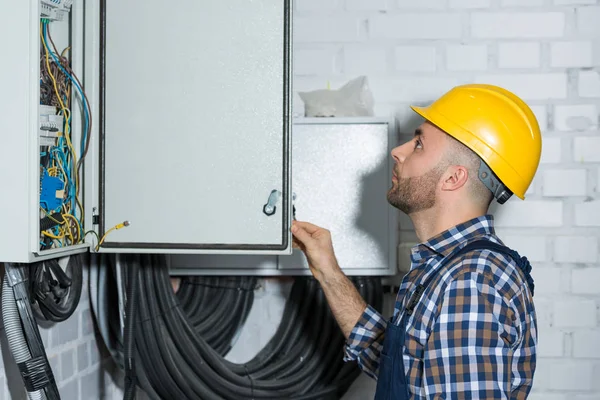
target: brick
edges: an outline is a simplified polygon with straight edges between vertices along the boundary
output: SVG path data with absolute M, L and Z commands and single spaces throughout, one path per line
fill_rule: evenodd
M 579 81 L 578 92 L 580 97 L 585 97 L 600 98 L 600 73 L 596 71 L 579 71 Z
M 598 241 L 597 237 L 573 236 L 560 236 L 555 238 L 554 255 L 554 261 L 561 263 L 593 263 L 597 261 L 598 257 Z
M 591 390 L 594 378 L 593 371 L 589 363 L 560 360 L 544 360 L 544 362 L 539 362 L 536 369 L 535 380 L 539 389 L 559 390 L 586 391 Z
M 541 158 L 540 162 L 544 164 L 560 163 L 562 158 L 562 140 L 559 138 L 544 138 L 543 141 Z
M 551 268 L 539 267 L 533 264 L 531 273 L 535 283 L 535 291 L 536 295 L 547 295 L 554 296 L 563 292 L 564 284 L 562 277 L 562 268 Z M 527 257 L 528 253 L 519 253 Z
M 538 391 L 537 388 L 537 384 L 532 388 L 532 390 L 527 398 L 529 400 L 571 400 L 573 399 L 569 399 L 566 395 L 551 393 L 544 391 Z M 537 378 L 536 381 L 537 382 Z
M 575 8 L 577 19 L 577 28 L 579 33 L 584 36 L 587 36 L 594 39 L 600 37 L 600 24 L 597 22 L 600 21 L 600 6 L 595 7 L 583 7 Z
M 81 372 L 86 369 L 89 365 L 89 361 L 88 342 L 80 344 L 77 348 L 77 368 L 78 372 Z
M 457 39 L 461 37 L 462 33 L 461 15 L 453 13 L 403 13 L 396 15 L 380 15 L 369 18 L 369 25 L 370 37 L 373 39 Z
M 565 32 L 565 14 L 561 12 L 531 12 L 527 13 L 521 12 L 497 12 L 493 13 L 472 13 L 471 32 L 472 36 L 476 38 L 545 38 L 562 37 Z
M 540 43 L 532 42 L 507 42 L 498 44 L 498 66 L 501 68 L 538 68 L 541 64 L 541 47 Z
M 58 383 L 61 379 L 61 374 L 60 359 L 60 355 L 56 354 L 48 358 L 49 363 L 51 369 L 54 376 Z
M 542 262 L 547 260 L 547 254 L 546 237 L 542 236 L 507 235 L 502 235 L 501 238 L 504 243 L 509 247 L 513 248 L 523 256 L 525 256 L 532 262 Z
M 59 391 L 61 396 L 61 400 L 79 400 L 81 399 L 79 391 L 79 379 L 74 379 L 60 386 Z
M 403 9 L 441 9 L 446 8 L 447 0 L 423 0 L 419 1 L 409 0 L 397 0 L 397 7 Z
M 449 8 L 459 8 L 463 9 L 464 8 L 468 9 L 479 8 L 483 8 L 483 9 L 491 7 L 491 0 L 449 0 Z
M 368 1 L 360 0 L 346 0 L 346 9 L 350 11 L 381 11 L 388 10 L 393 2 L 392 0 L 372 0 Z
M 593 58 L 592 43 L 588 41 L 571 41 L 567 42 L 557 42 L 551 44 L 551 67 L 587 67 L 593 65 Z
M 597 0 L 554 0 L 554 4 L 557 5 L 588 5 L 592 4 L 592 5 L 597 3 Z
M 454 77 L 419 76 L 413 77 L 392 78 L 386 77 L 375 77 L 369 80 L 374 97 L 380 102 L 405 102 L 413 104 L 418 103 L 430 103 L 447 91 L 462 82 L 458 78 Z M 410 117 L 415 117 L 413 112 Z
M 543 195 L 547 197 L 576 196 L 585 196 L 587 191 L 587 171 L 582 169 L 572 170 L 566 170 L 548 170 L 543 173 Z
M 488 50 L 486 45 L 451 45 L 446 47 L 446 55 L 447 69 L 451 71 L 468 71 L 487 70 L 488 66 Z
M 563 332 L 554 330 L 545 330 L 539 334 L 538 342 L 538 346 L 537 353 L 539 357 L 562 357 L 565 352 L 565 348 L 564 344 L 565 340 Z M 537 284 L 536 287 L 537 290 Z
M 314 17 L 310 18 L 298 17 L 294 21 L 294 40 L 299 43 L 306 42 L 338 42 L 342 43 L 349 42 L 354 42 L 360 39 L 360 19 L 349 17 Z
M 576 358 L 589 358 L 600 359 L 600 330 L 592 330 L 588 331 L 577 331 L 573 333 L 573 356 Z
M 536 100 L 559 99 L 567 98 L 567 76 L 563 73 L 538 73 L 536 74 L 511 74 L 483 75 L 475 77 L 478 83 L 486 83 L 495 84 L 504 87 L 508 90 L 512 91 L 525 100 Z
M 64 351 L 61 355 L 62 380 L 65 381 L 69 379 L 75 375 L 74 353 L 73 348 L 68 350 Z
M 80 378 L 80 399 L 99 399 L 104 398 L 104 393 L 103 373 L 102 369 L 98 369 L 100 370 L 95 370 L 86 375 L 85 375 Z
M 436 51 L 435 47 L 429 46 L 397 46 L 395 49 L 395 69 L 399 71 L 435 71 L 437 62 L 436 59 Z
M 371 47 L 346 46 L 344 49 L 344 70 L 346 73 L 355 74 L 382 73 L 388 71 L 386 49 L 383 48 Z
M 81 311 L 81 324 L 82 330 L 81 328 L 82 336 L 84 336 L 91 335 L 94 331 L 94 327 L 93 318 L 90 309 L 86 309 Z
M 554 321 L 556 327 L 571 328 L 584 328 L 595 327 L 597 324 L 597 309 L 595 301 L 587 300 L 572 300 L 560 299 L 554 302 Z
M 495 214 L 496 225 L 500 227 L 558 227 L 562 226 L 563 220 L 563 203 L 560 201 L 522 201 L 514 196 L 511 200 L 499 207 Z
M 542 298 L 535 300 L 535 305 L 537 321 L 538 329 L 542 329 L 547 330 L 553 326 L 553 302 L 548 299 Z
M 545 0 L 502 0 L 501 3 L 502 7 L 520 7 L 539 6 L 543 5 L 544 1 Z
M 334 66 L 335 52 L 329 49 L 295 49 L 294 54 L 294 73 L 298 75 L 323 74 L 329 74 L 334 72 Z
M 600 400 L 600 393 L 597 389 L 595 394 L 570 394 L 567 400 Z M 593 376 L 600 376 L 600 367 L 596 366 L 596 371 Z M 596 384 L 598 387 L 598 382 L 596 379 Z
M 574 140 L 574 146 L 573 153 L 574 161 L 581 163 L 600 162 L 600 137 L 576 137 Z
M 600 227 L 600 200 L 595 200 L 597 201 L 592 201 L 575 204 L 575 222 L 577 226 L 583 226 Z
M 67 343 L 71 342 L 75 340 L 79 337 L 79 313 L 75 312 L 72 316 L 65 321 L 57 325 L 55 329 L 52 329 L 52 341 L 53 347 L 60 346 Z
M 586 104 L 584 105 L 559 105 L 555 106 L 554 119 L 554 129 L 560 131 L 581 131 L 592 128 L 598 125 L 598 118 L 599 114 L 597 105 L 591 104 Z
M 544 131 L 548 128 L 548 115 L 547 111 L 546 106 L 542 105 L 533 105 L 529 107 L 535 115 L 541 130 Z
M 98 344 L 94 342 L 91 342 L 90 347 L 90 355 L 91 353 L 90 361 L 92 366 L 96 365 L 100 360 L 100 351 L 98 347 Z
M 335 10 L 339 8 L 341 4 L 341 0 L 295 0 L 296 8 L 299 11 L 330 11 Z
M 596 267 L 584 268 L 577 268 L 572 271 L 572 292 L 576 294 L 591 295 L 598 295 L 598 284 L 600 281 L 600 268 Z

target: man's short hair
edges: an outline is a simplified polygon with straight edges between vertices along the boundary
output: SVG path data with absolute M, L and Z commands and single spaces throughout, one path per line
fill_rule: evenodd
M 480 166 L 483 161 L 478 155 L 466 146 L 451 136 L 447 134 L 449 146 L 447 153 L 447 161 L 452 165 L 460 165 L 467 168 L 469 177 L 468 180 L 468 190 L 474 202 L 483 206 L 487 209 L 493 200 L 493 194 L 484 184 L 479 178 L 478 172 Z

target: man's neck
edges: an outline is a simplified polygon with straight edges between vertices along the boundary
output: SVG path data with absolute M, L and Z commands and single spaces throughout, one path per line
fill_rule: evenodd
M 486 211 L 473 208 L 465 209 L 450 207 L 435 207 L 425 210 L 409 215 L 415 228 L 416 234 L 420 242 L 424 242 L 455 226 L 480 216 L 484 215 Z

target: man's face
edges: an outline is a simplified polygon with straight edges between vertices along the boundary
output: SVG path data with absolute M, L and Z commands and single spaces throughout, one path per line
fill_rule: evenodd
M 434 206 L 437 186 L 447 166 L 442 163 L 444 151 L 447 144 L 446 133 L 430 123 L 424 122 L 415 132 L 414 138 L 408 142 L 393 149 L 391 154 L 395 161 L 392 182 L 392 187 L 388 190 L 387 199 L 390 204 L 409 215 L 416 212 L 428 209 Z

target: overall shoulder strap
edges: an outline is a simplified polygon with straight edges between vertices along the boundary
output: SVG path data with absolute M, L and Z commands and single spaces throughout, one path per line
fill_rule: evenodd
M 531 266 L 526 257 L 522 257 L 514 250 L 486 239 L 480 239 L 470 243 L 450 254 L 443 262 L 444 267 L 454 259 L 473 250 L 488 250 L 502 254 L 513 259 L 523 274 L 533 297 L 535 287 L 533 278 L 531 276 Z

